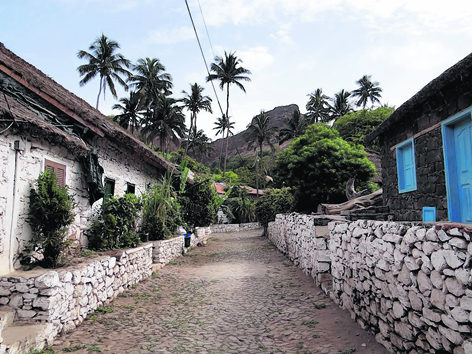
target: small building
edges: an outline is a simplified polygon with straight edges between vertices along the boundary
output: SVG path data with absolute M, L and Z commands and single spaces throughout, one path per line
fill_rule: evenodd
M 472 53 L 436 78 L 398 108 L 393 114 L 365 138 L 367 143 L 378 137 L 380 142 L 384 205 L 388 206 L 395 220 L 410 220 L 472 222 L 472 148 L 471 144 L 472 130 Z
M 19 266 L 18 257 L 31 235 L 31 231 L 27 222 L 29 193 L 33 182 L 44 169 L 53 169 L 57 174 L 60 185 L 68 185 L 70 193 L 74 194 L 77 205 L 74 211 L 76 215 L 74 223 L 70 228 L 70 238 L 83 245 L 88 244 L 84 232 L 89 226 L 93 211 L 98 209 L 104 197 L 129 193 L 141 194 L 149 185 L 155 183 L 165 171 L 174 168 L 165 160 L 156 154 L 138 139 L 33 66 L 11 52 L 0 43 L 0 275 L 7 274 Z

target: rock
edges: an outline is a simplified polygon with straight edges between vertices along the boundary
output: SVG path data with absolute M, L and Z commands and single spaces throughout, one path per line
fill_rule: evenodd
M 438 241 L 439 238 L 437 233 L 435 229 L 436 228 L 430 228 L 426 233 L 426 240 L 432 241 L 434 242 Z M 439 232 L 443 230 L 438 231 Z
M 462 296 L 465 292 L 464 287 L 457 279 L 453 278 L 448 278 L 445 280 L 445 284 L 448 291 L 454 295 L 458 297 Z
M 464 349 L 464 354 L 472 354 L 472 339 L 467 339 L 462 345 L 463 351 Z
M 411 276 L 410 278 L 411 273 L 406 264 L 403 264 L 402 269 L 398 276 L 398 281 L 399 281 L 405 285 L 408 286 L 412 284 Z
M 35 279 L 35 287 L 36 287 L 40 289 L 52 288 L 57 286 L 60 284 L 59 277 L 58 273 L 55 271 L 48 271 L 48 272 L 40 276 Z
M 395 331 L 397 333 L 404 339 L 411 341 L 414 337 L 412 329 L 410 325 L 406 323 L 400 321 L 396 321 L 394 325 Z
M 453 269 L 455 269 L 459 267 L 464 263 L 453 250 L 443 250 L 443 255 L 448 265 Z
M 456 307 L 451 311 L 451 315 L 453 319 L 459 323 L 464 323 L 469 321 L 469 317 L 470 313 L 462 308 L 460 307 Z
M 468 285 L 469 283 L 470 275 L 470 271 L 466 269 L 462 268 L 459 268 L 455 270 L 455 276 L 459 282 L 463 284 L 464 285 Z
M 472 312 L 472 298 L 470 297 L 462 297 L 460 300 L 460 305 L 462 309 Z
M 437 231 L 437 235 L 440 241 L 445 242 L 447 241 L 452 238 L 448 235 L 447 235 L 445 231 L 441 229 Z
M 423 328 L 425 324 L 424 323 L 421 319 L 419 315 L 415 312 L 413 311 L 409 311 L 408 314 L 408 322 L 416 328 L 421 329 Z
M 430 274 L 430 278 L 432 283 L 434 287 L 438 289 L 442 289 L 444 284 L 443 277 L 439 271 L 433 270 Z
M 404 316 L 405 312 L 400 302 L 396 302 L 396 300 L 393 304 L 393 316 L 398 319 Z
M 417 237 L 419 241 L 423 241 L 425 238 L 427 232 L 426 229 L 422 228 L 416 231 L 416 237 Z
M 410 271 L 418 270 L 420 267 L 420 263 L 419 265 L 418 259 L 413 258 L 413 257 L 408 256 L 404 258 L 404 260 L 405 264 Z
M 446 294 L 441 290 L 437 289 L 433 289 L 431 295 L 431 304 L 441 310 L 445 310 Z
M 462 344 L 463 340 L 463 339 L 460 333 L 449 328 L 443 327 L 444 326 L 439 326 L 439 332 L 443 335 L 451 342 L 456 345 L 458 345 Z
M 440 322 L 441 320 L 441 312 L 437 310 L 433 310 L 428 308 L 423 308 L 423 317 L 433 322 Z
M 432 289 L 433 288 L 432 283 L 430 279 L 424 272 L 420 271 L 419 270 L 417 279 L 418 281 L 418 285 L 420 292 L 424 293 L 425 292 Z
M 430 255 L 435 251 L 439 250 L 440 248 L 439 243 L 427 241 L 423 243 L 422 248 L 424 253 L 429 256 Z
M 426 335 L 426 339 L 431 346 L 435 349 L 438 350 L 442 348 L 442 346 L 440 336 L 438 332 L 434 329 L 430 327 L 427 332 Z
M 408 293 L 408 297 L 410 301 L 411 305 L 412 308 L 416 311 L 422 311 L 423 307 L 423 303 L 421 299 L 415 291 L 411 290 Z
M 468 244 L 465 239 L 456 237 L 455 237 L 450 240 L 449 241 L 449 245 L 450 245 L 457 248 L 462 249 L 467 249 Z
M 36 311 L 31 310 L 27 310 L 19 309 L 17 311 L 17 316 L 21 319 L 29 319 L 33 318 L 36 314 Z
M 435 270 L 440 271 L 441 271 L 447 267 L 447 265 L 446 261 L 444 257 L 443 250 L 439 250 L 437 251 L 432 253 L 431 256 L 431 261 L 433 266 Z
M 448 231 L 448 233 L 449 235 L 454 236 L 461 236 L 461 237 L 463 236 L 461 231 L 457 228 L 453 228 Z
M 447 294 L 446 297 L 446 306 L 450 308 L 453 308 L 459 306 L 459 300 L 455 296 L 451 294 Z
M 455 331 L 458 331 L 459 329 L 459 325 L 458 323 L 452 316 L 443 314 L 442 316 L 441 314 L 441 319 L 444 325 L 451 329 Z

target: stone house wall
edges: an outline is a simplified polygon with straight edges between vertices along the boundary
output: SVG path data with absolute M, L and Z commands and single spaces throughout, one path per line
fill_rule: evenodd
M 472 349 L 472 314 L 471 265 L 472 247 L 470 242 L 472 231 L 461 224 L 406 223 L 361 220 L 353 222 L 329 222 L 329 245 L 328 252 L 331 262 L 332 289 L 327 292 L 337 304 L 350 312 L 352 317 L 365 329 L 375 334 L 377 340 L 393 353 L 423 354 L 428 353 L 470 353 Z M 310 216 L 290 215 L 278 215 L 275 222 L 269 225 L 269 237 L 278 248 L 303 269 L 305 259 L 309 259 L 315 250 L 313 241 L 307 242 L 306 238 L 316 238 Z M 312 275 L 315 266 L 312 262 Z
M 448 215 L 446 193 L 446 183 L 441 126 L 441 122 L 472 106 L 472 82 L 468 79 L 453 82 L 440 90 L 434 90 L 430 97 L 417 104 L 408 116 L 390 126 L 387 131 L 379 136 L 381 151 L 381 158 L 384 204 L 389 207 L 396 220 L 403 221 L 422 220 L 422 207 L 436 207 L 437 213 L 437 221 L 448 221 Z M 398 185 L 396 153 L 395 147 L 400 143 L 414 137 L 416 170 L 417 176 L 417 190 L 399 194 Z
M 88 229 L 93 213 L 99 209 L 102 199 L 93 204 L 93 209 L 90 204 L 87 184 L 82 165 L 69 151 L 62 147 L 53 145 L 41 139 L 8 134 L 8 131 L 0 137 L 0 265 L 0 274 L 7 274 L 19 266 L 18 255 L 30 237 L 31 231 L 26 219 L 28 214 L 28 200 L 29 192 L 33 182 L 44 169 L 45 159 L 66 165 L 66 183 L 77 204 L 74 211 L 76 215 L 74 222 L 70 227 L 69 232 L 71 238 L 80 242 L 83 246 L 87 246 L 87 239 L 84 234 L 84 230 Z M 97 151 L 100 163 L 104 169 L 104 176 L 115 180 L 115 195 L 122 195 L 126 192 L 127 181 L 136 185 L 136 194 L 140 195 L 148 185 L 153 183 L 160 177 L 158 170 L 115 145 L 104 139 L 97 139 Z M 16 140 L 20 141 L 20 151 L 16 153 L 13 147 Z M 13 195 L 13 187 L 15 183 L 15 199 Z M 17 171 L 15 180 L 15 165 Z

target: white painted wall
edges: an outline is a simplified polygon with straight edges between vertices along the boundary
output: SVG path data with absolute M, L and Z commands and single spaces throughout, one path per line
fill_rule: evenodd
M 63 147 L 53 146 L 49 142 L 36 139 L 29 139 L 7 133 L 0 136 L 0 275 L 5 275 L 19 267 L 17 256 L 31 236 L 31 230 L 26 220 L 28 212 L 28 197 L 32 183 L 44 169 L 44 163 L 45 159 L 66 165 L 66 183 L 69 187 L 69 191 L 74 195 L 77 205 L 75 209 L 76 216 L 73 224 L 70 228 L 70 237 L 84 245 L 88 244 L 84 232 L 89 226 L 93 211 L 99 210 L 102 200 L 98 201 L 91 207 L 89 202 L 87 185 L 81 162 L 75 161 L 76 157 Z M 141 195 L 148 184 L 155 183 L 161 174 L 154 168 L 130 153 L 126 152 L 104 139 L 97 139 L 97 150 L 100 163 L 104 169 L 104 176 L 115 180 L 115 195 L 123 195 L 126 190 L 127 182 L 135 184 L 136 188 L 136 195 Z M 15 140 L 19 140 L 22 151 L 18 152 L 16 188 L 15 198 L 13 198 L 13 191 L 15 164 L 15 152 L 13 148 Z

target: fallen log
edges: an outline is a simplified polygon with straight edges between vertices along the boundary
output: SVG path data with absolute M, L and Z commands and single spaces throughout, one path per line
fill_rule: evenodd
M 383 202 L 382 193 L 382 189 L 376 190 L 376 192 L 356 198 L 340 204 L 319 204 L 317 211 L 319 214 L 330 215 L 336 215 L 346 211 L 350 211 L 363 209 L 374 206 L 382 206 Z

